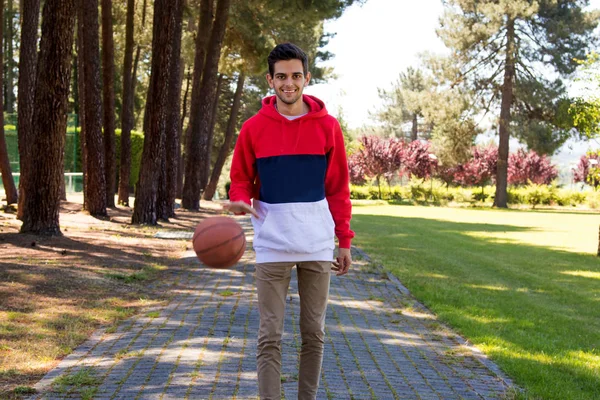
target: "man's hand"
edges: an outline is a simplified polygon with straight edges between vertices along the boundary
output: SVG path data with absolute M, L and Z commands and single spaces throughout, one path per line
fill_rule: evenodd
M 236 202 L 231 202 L 227 204 L 223 205 L 223 210 L 238 214 L 241 213 L 249 213 L 251 214 L 257 218 L 259 218 L 259 216 L 256 210 L 252 207 L 246 203 L 242 201 L 234 201 Z
M 352 261 L 350 249 L 343 248 L 339 248 L 337 260 L 333 262 L 332 270 L 335 271 L 337 276 L 345 275 L 348 271 Z

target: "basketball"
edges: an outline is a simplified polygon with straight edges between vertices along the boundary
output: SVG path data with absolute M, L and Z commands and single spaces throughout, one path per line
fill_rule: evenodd
M 192 239 L 194 251 L 201 262 L 208 267 L 217 268 L 227 268 L 232 266 L 238 262 L 244 253 L 246 248 L 246 239 L 243 229 L 240 224 L 231 218 L 223 216 L 209 217 L 199 223 L 196 228 Z

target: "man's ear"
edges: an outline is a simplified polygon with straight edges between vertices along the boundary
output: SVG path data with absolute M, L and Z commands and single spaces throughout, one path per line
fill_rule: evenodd
M 273 80 L 270 74 L 268 72 L 266 75 L 266 79 L 270 87 L 270 88 L 274 88 L 273 84 Z
M 311 73 L 309 72 L 307 72 L 306 77 L 304 84 L 304 87 L 308 86 L 311 78 Z

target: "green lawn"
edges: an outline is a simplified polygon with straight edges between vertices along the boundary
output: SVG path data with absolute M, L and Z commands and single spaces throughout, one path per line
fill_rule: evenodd
M 355 207 L 352 226 L 356 233 L 355 243 L 397 276 L 410 291 L 448 324 L 490 356 L 517 384 L 526 389 L 526 397 L 534 399 L 600 399 L 600 258 L 596 256 L 600 214 L 585 213 L 514 211 L 402 206 Z

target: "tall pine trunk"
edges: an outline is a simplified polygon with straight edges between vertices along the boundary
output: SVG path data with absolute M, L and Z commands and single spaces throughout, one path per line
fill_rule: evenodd
M 246 75 L 241 71 L 238 77 L 237 85 L 225 134 L 225 138 L 212 171 L 210 180 L 203 195 L 204 200 L 211 200 L 215 194 L 221 172 L 226 160 L 230 153 L 233 140 L 236 131 L 237 117 L 241 103 L 241 99 Z
M 77 82 L 78 104 L 78 119 L 80 127 L 79 136 L 79 145 L 82 162 L 81 168 L 83 175 L 82 183 L 83 189 L 83 208 L 87 210 L 87 194 L 86 190 L 87 182 L 87 147 L 85 143 L 86 135 L 85 100 L 84 81 L 85 83 L 83 61 L 84 63 L 83 52 L 84 45 L 83 40 L 83 23 L 80 22 L 80 18 L 77 18 L 77 35 L 76 39 L 77 53 Z
M 183 127 L 187 112 L 187 101 L 189 92 L 191 77 L 191 71 L 186 76 L 186 88 L 184 92 L 183 101 L 179 131 L 180 133 L 180 145 L 178 159 L 177 183 L 176 192 L 176 198 L 181 198 L 183 189 L 184 169 L 184 154 L 182 150 L 184 148 L 185 138 Z
M 102 135 L 102 108 L 100 72 L 99 29 L 98 0 L 79 0 L 78 17 L 83 25 L 83 33 L 82 37 L 83 51 L 84 105 L 82 110 L 85 116 L 86 177 L 85 194 L 87 211 L 94 216 L 106 216 L 106 189 L 104 147 Z
M 132 79 L 133 50 L 134 44 L 133 40 L 134 18 L 135 7 L 134 0 L 127 0 L 127 6 L 125 52 L 123 66 L 123 92 L 121 118 L 122 129 L 121 132 L 120 168 L 119 175 L 118 203 L 122 205 L 129 206 L 129 186 L 131 167 L 131 131 L 133 127 L 134 111 L 134 102 Z
M 6 15 L 6 31 L 3 36 L 6 41 L 5 43 L 6 47 L 6 82 L 5 80 L 6 88 L 6 97 L 5 99 L 6 103 L 4 108 L 7 113 L 14 113 L 14 105 L 15 101 L 14 90 L 14 75 L 15 71 L 14 64 L 14 49 L 13 45 L 14 33 L 14 5 L 13 0 L 8 0 Z
M 29 168 L 31 156 L 29 151 L 32 128 L 32 123 L 37 57 L 37 39 L 39 19 L 40 4 L 40 0 L 22 0 L 21 5 L 21 35 L 19 64 L 18 93 L 18 120 L 17 124 L 20 165 L 19 195 L 17 217 L 22 220 L 23 209 L 23 201 L 26 195 L 22 182 L 28 179 Z
M 7 204 L 12 204 L 18 202 L 17 192 L 12 175 L 5 137 L 3 113 L 0 116 L 0 171 L 6 195 Z M 0 46 L 0 76 L 3 76 L 3 68 L 4 64 L 2 46 Z M 4 104 L 2 92 L 0 90 L 0 105 Z M 0 21 L 3 21 L 3 13 L 4 9 L 0 10 Z M 4 37 L 1 25 L 0 27 L 0 38 Z
M 509 18 L 507 22 L 507 31 L 506 38 L 507 42 L 505 63 L 504 80 L 502 88 L 501 111 L 499 125 L 499 140 L 497 170 L 496 181 L 496 189 L 494 203 L 494 207 L 507 208 L 507 171 L 509 148 L 509 127 L 511 120 L 511 109 L 513 98 L 513 88 L 515 80 L 515 22 L 513 18 Z
M 31 170 L 37 172 L 24 181 L 26 197 L 23 203 L 23 223 L 20 232 L 51 235 L 60 235 L 59 217 L 60 189 L 63 173 L 64 134 L 67 123 L 67 113 L 74 25 L 75 21 L 75 0 L 45 0 L 42 24 L 42 32 L 37 72 L 33 122 L 33 128 L 31 136 L 31 154 L 38 155 L 31 158 Z
M 171 72 L 169 76 L 168 87 L 168 93 L 165 147 L 166 155 L 163 159 L 165 162 L 165 167 L 161 176 L 161 181 L 159 185 L 158 202 L 158 217 L 163 220 L 167 220 L 175 215 L 174 211 L 177 183 L 178 165 L 180 149 L 180 111 L 182 80 L 181 65 L 182 63 L 181 54 L 182 20 L 183 16 L 183 0 L 181 0 L 179 8 L 175 12 L 175 20 L 174 33 L 171 44 L 173 53 L 170 64 L 168 68 Z
M 192 115 L 196 114 L 187 139 L 187 148 L 185 164 L 185 178 L 182 202 L 183 208 L 194 210 L 199 209 L 200 194 L 207 182 L 210 165 L 211 121 L 216 92 L 218 65 L 223 40 L 229 12 L 230 0 L 218 0 L 215 19 L 207 49 L 204 69 L 202 75 L 202 82 L 200 90 L 200 99 L 198 109 L 192 110 Z
M 154 4 L 154 18 L 152 48 L 152 64 L 149 93 L 152 93 L 152 104 L 149 113 L 148 130 L 145 135 L 139 181 L 137 185 L 135 202 L 132 219 L 133 224 L 157 224 L 157 201 L 159 181 L 162 163 L 165 153 L 165 135 L 167 116 L 167 104 L 169 85 L 164 84 L 169 80 L 172 58 L 176 56 L 173 50 L 173 38 L 175 34 L 177 10 L 181 8 L 183 0 L 156 0 Z
M 201 0 L 198 28 L 195 45 L 195 55 L 192 78 L 192 88 L 189 123 L 185 131 L 184 144 L 185 151 L 183 157 L 184 183 L 181 192 L 182 204 L 183 208 L 194 209 L 192 201 L 189 208 L 186 204 L 184 193 L 186 181 L 188 186 L 194 186 L 191 190 L 195 191 L 197 186 L 199 186 L 199 182 L 191 182 L 191 171 L 190 178 L 187 177 L 188 171 L 187 166 L 190 156 L 192 148 L 195 147 L 195 143 L 191 143 L 192 131 L 198 132 L 200 128 L 200 114 L 202 81 L 208 44 L 212 29 L 213 21 L 213 0 Z M 195 208 L 199 209 L 199 205 Z M 199 136 L 196 133 L 195 137 Z
M 411 136 L 411 141 L 414 141 L 418 139 L 418 113 L 414 112 L 416 113 L 413 113 L 412 123 Z
M 115 102 L 114 79 L 114 50 L 112 20 L 112 0 L 102 0 L 102 46 L 103 98 L 103 107 L 105 166 L 106 196 L 106 205 L 109 207 L 115 207 L 116 162 L 115 147 Z

